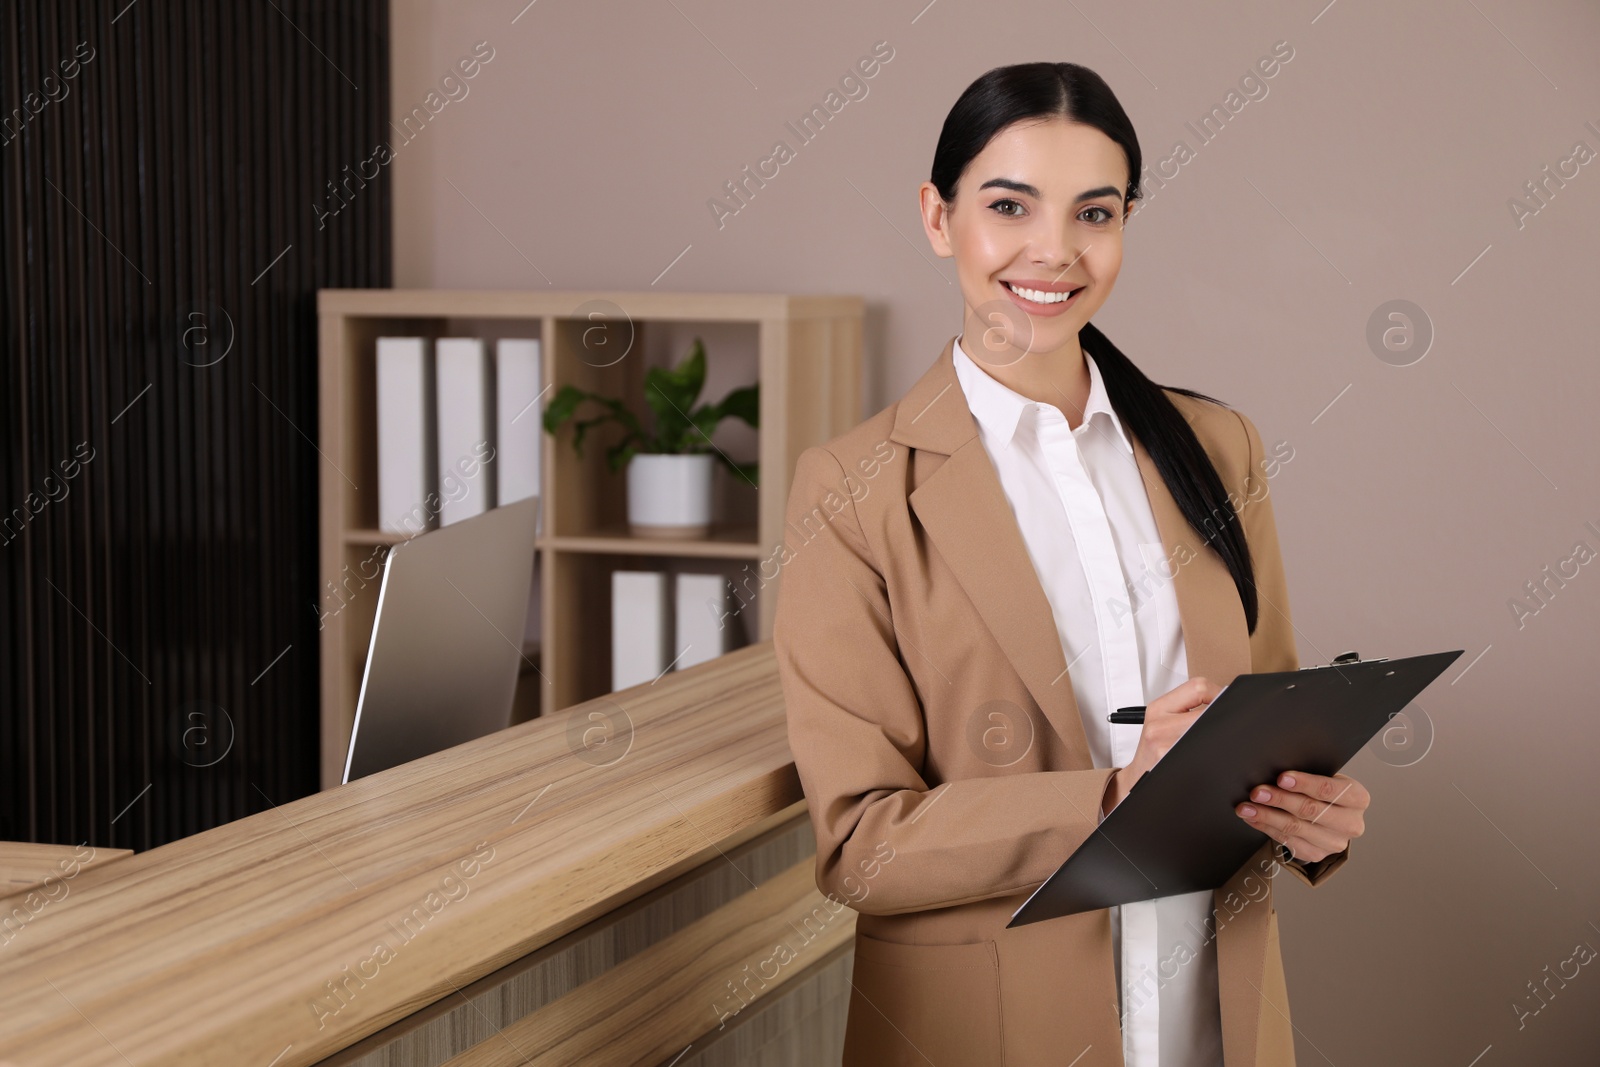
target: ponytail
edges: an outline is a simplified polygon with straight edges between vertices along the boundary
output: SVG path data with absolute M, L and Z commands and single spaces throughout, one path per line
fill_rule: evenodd
M 1249 634 L 1255 632 L 1259 611 L 1251 555 L 1239 516 L 1214 466 L 1186 419 L 1166 394 L 1090 322 L 1079 331 L 1080 347 L 1093 358 L 1116 415 L 1143 445 L 1190 527 L 1219 554 L 1234 579 L 1244 610 Z M 1214 403 L 1222 403 L 1209 396 L 1181 387 L 1168 387 L 1172 391 Z

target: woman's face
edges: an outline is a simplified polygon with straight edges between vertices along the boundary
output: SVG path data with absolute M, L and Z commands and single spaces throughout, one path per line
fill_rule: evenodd
M 1107 300 L 1121 266 L 1127 163 L 1121 148 L 1097 128 L 1057 118 L 1017 122 L 998 133 L 971 162 L 959 180 L 955 201 L 945 206 L 932 183 L 924 182 L 921 191 L 924 226 L 934 250 L 942 256 L 954 256 L 966 310 L 963 347 L 992 366 L 1009 365 L 1029 353 L 1078 352 L 1077 332 Z

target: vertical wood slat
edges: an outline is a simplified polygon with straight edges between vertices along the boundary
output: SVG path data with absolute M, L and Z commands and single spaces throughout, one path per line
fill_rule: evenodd
M 316 396 L 315 289 L 390 285 L 390 186 L 385 172 L 319 231 L 312 212 L 342 163 L 362 158 L 387 134 L 387 0 L 244 0 L 239 4 L 22 0 L 0 8 L 0 121 L 13 120 L 0 136 L 0 527 L 0 839 L 148 848 L 315 790 L 317 778 L 316 482 Z M 95 53 L 69 80 L 60 74 L 81 41 Z M 69 479 L 61 475 L 81 441 L 94 453 Z M 196 329 L 209 330 L 211 359 L 231 340 L 229 355 L 211 366 Z

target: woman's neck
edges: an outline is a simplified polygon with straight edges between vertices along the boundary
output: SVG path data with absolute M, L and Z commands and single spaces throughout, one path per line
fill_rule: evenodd
M 1052 351 L 1016 352 L 1008 347 L 992 353 L 981 349 L 975 353 L 964 332 L 960 339 L 963 349 L 975 363 L 997 381 L 1030 400 L 1056 407 L 1066 416 L 1070 428 L 1075 429 L 1081 424 L 1091 385 L 1087 362 L 1075 335 L 1066 346 Z

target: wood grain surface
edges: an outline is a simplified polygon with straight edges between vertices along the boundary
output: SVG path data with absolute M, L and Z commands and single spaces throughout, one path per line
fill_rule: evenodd
M 807 859 L 563 997 L 504 1028 L 499 1035 L 450 1060 L 445 1067 L 566 1067 L 573 1064 L 607 1064 L 616 1067 L 654 1067 L 688 1051 L 702 1035 L 710 1036 L 852 946 L 856 914 L 840 901 L 827 899 L 815 886 L 814 863 Z
M 71 882 L 83 871 L 94 865 L 101 865 L 133 855 L 132 850 L 102 848 L 21 842 L 0 842 L 0 895 L 22 894 L 31 889 L 41 890 L 37 895 L 40 900 L 52 901 L 71 891 Z M 0 943 L 4 943 L 7 934 L 16 935 L 27 920 L 13 918 L 9 926 L 0 915 Z M 62 883 L 66 888 L 57 888 L 56 883 Z
M 781 692 L 769 641 L 659 679 L 289 804 L 258 793 L 265 810 L 236 822 L 78 874 L 67 897 L 43 907 L 0 952 L 0 1061 L 24 1067 L 106 1064 L 231 1064 L 282 1067 L 310 1064 L 444 996 L 718 854 L 718 846 L 803 798 L 787 746 Z M 0 898 L 0 915 L 12 911 L 22 895 Z

